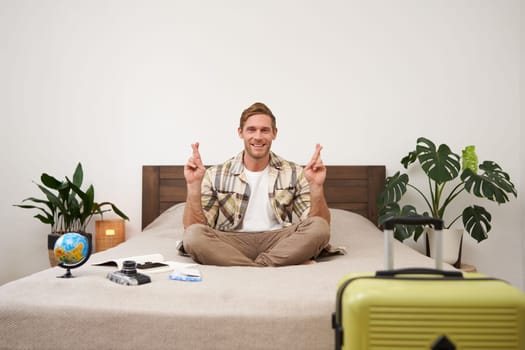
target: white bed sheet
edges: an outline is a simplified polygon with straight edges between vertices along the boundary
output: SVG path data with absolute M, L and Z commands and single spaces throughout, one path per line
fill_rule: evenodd
M 338 283 L 348 273 L 367 272 L 383 269 L 383 234 L 363 216 L 332 208 L 331 245 L 347 247 L 347 255 L 328 258 L 316 264 L 273 268 L 198 266 L 203 278 L 202 282 L 185 282 L 169 280 L 167 272 L 151 274 L 152 283 L 136 287 L 123 286 L 111 282 L 104 276 L 116 268 L 91 265 L 109 259 L 156 253 L 162 254 L 168 260 L 192 263 L 191 259 L 178 255 L 175 246 L 182 235 L 182 203 L 166 211 L 144 230 L 143 234 L 128 240 L 117 247 L 92 255 L 89 262 L 74 271 L 75 279 L 57 279 L 65 271 L 57 266 L 0 286 L 0 349 L 215 349 L 331 349 L 335 346 L 330 316 L 334 310 Z M 433 267 L 434 261 L 401 243 L 395 242 L 395 267 Z

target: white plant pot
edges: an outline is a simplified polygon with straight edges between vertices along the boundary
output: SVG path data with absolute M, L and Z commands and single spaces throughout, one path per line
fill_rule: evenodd
M 460 264 L 461 252 L 462 240 L 464 229 L 460 228 L 461 229 L 443 229 L 442 231 L 443 239 L 442 237 L 443 249 L 443 262 L 454 265 L 456 266 Z M 436 234 L 433 228 L 427 228 L 428 241 L 429 245 L 430 252 L 430 256 L 433 257 L 435 256 L 435 248 Z

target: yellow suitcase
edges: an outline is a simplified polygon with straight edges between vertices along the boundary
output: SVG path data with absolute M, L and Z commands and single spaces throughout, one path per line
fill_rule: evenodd
M 441 254 L 438 249 L 436 260 L 436 269 L 425 269 L 419 268 L 394 270 L 391 245 L 393 234 L 391 230 L 394 224 L 433 224 L 438 232 L 442 227 L 442 221 L 430 218 L 396 218 L 385 224 L 386 270 L 373 273 L 349 274 L 340 281 L 332 323 L 335 333 L 335 348 L 347 350 L 425 349 L 440 350 L 459 350 L 506 349 L 525 350 L 525 294 L 504 281 L 491 278 L 475 273 L 464 273 L 457 271 L 445 271 L 441 269 Z

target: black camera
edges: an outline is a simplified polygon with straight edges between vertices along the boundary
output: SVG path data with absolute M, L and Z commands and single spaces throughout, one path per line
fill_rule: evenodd
M 136 267 L 136 262 L 131 260 L 125 260 L 123 264 L 122 270 L 120 270 L 108 273 L 106 277 L 110 280 L 118 284 L 134 286 L 144 284 L 152 282 L 151 281 L 150 277 L 144 274 L 138 273 Z

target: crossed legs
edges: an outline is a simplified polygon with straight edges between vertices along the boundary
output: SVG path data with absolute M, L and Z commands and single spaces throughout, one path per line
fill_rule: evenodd
M 300 264 L 317 256 L 328 243 L 330 236 L 330 227 L 326 220 L 319 217 L 311 217 L 301 222 L 285 228 L 277 230 L 257 233 L 235 232 L 227 232 L 216 230 L 206 225 L 196 224 L 189 226 L 183 234 L 183 243 L 185 251 L 198 263 L 209 265 L 228 266 L 280 266 Z

